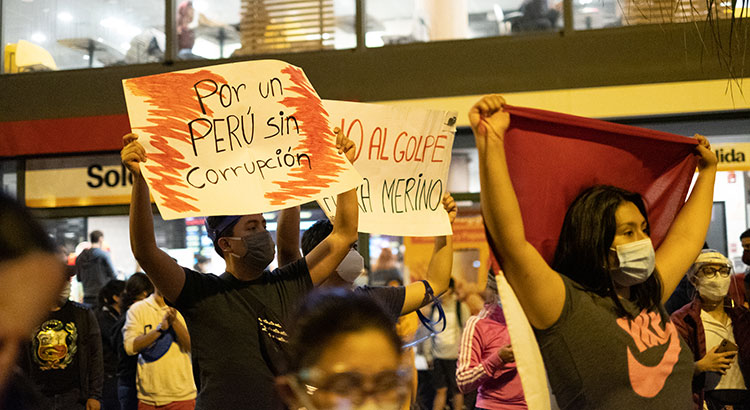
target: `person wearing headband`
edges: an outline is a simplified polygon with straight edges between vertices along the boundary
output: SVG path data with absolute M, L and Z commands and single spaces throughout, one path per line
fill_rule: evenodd
M 687 343 L 693 353 L 695 364 L 695 373 L 692 384 L 693 388 L 694 410 L 704 409 L 704 400 L 707 410 L 724 409 L 724 405 L 733 405 L 736 410 L 748 409 L 750 402 L 748 387 L 750 380 L 750 313 L 746 308 L 732 306 L 728 295 L 732 281 L 733 271 L 731 262 L 718 251 L 711 249 L 704 249 L 687 272 L 688 279 L 695 287 L 696 293 L 692 302 L 675 312 L 671 317 L 682 337 Z
M 167 301 L 178 309 L 185 319 L 190 335 L 193 359 L 199 363 L 200 389 L 196 402 L 196 409 L 283 409 L 283 403 L 274 388 L 274 376 L 283 370 L 282 359 L 276 360 L 274 353 L 283 354 L 288 333 L 283 322 L 293 309 L 312 288 L 323 281 L 347 255 L 351 244 L 357 239 L 358 207 L 355 189 L 337 195 L 338 214 L 332 233 L 306 256 L 272 271 L 266 269 L 274 258 L 275 245 L 262 214 L 215 216 L 207 217 L 206 228 L 217 252 L 226 261 L 226 272 L 220 275 L 203 274 L 180 266 L 156 245 L 148 187 L 140 170 L 142 164 L 148 164 L 145 150 L 134 133 L 123 136 L 122 162 L 134 175 L 130 213 L 130 239 L 134 256 Z M 353 162 L 355 145 L 336 128 L 338 152 Z

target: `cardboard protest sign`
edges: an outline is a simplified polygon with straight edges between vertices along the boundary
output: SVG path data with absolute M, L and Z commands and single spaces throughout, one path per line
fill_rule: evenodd
M 122 80 L 132 130 L 139 135 L 149 158 L 141 169 L 162 215 L 166 219 L 200 216 L 259 213 L 298 205 L 322 196 L 332 196 L 360 185 L 362 179 L 343 155 L 337 152 L 333 127 L 319 97 L 301 69 L 278 60 L 263 60 L 218 65 L 144 77 Z
M 431 236 L 451 234 L 451 227 L 441 201 L 447 187 L 447 180 L 455 131 L 456 113 L 453 112 L 325 100 L 324 107 L 329 113 L 332 124 L 340 127 L 357 146 L 357 155 L 354 166 L 364 178 L 357 190 L 360 213 L 359 218 L 359 232 L 404 236 Z M 335 196 L 327 196 L 317 200 L 320 206 L 329 216 L 335 215 Z

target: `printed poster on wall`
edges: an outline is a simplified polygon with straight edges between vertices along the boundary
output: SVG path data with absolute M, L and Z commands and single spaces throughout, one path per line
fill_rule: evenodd
M 361 178 L 343 154 L 338 154 L 332 129 L 337 124 L 330 119 L 313 87 L 301 69 L 279 60 L 261 60 L 218 65 L 123 80 L 123 85 L 132 132 L 138 134 L 148 156 L 147 162 L 140 167 L 164 220 L 198 216 L 244 214 L 272 211 L 302 204 L 320 197 L 333 196 L 360 185 Z
M 323 100 L 324 107 L 330 114 L 331 124 L 339 127 L 358 146 L 354 166 L 364 178 L 357 189 L 359 208 L 359 232 L 401 236 L 427 236 L 450 235 L 452 231 L 442 204 L 442 197 L 447 188 L 447 181 L 455 132 L 456 112 L 399 107 L 328 100 Z M 336 196 L 330 195 L 317 200 L 320 206 L 329 217 L 335 214 Z

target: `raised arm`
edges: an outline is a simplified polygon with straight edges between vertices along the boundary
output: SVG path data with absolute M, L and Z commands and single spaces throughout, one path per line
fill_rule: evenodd
M 167 254 L 157 247 L 154 232 L 153 217 L 148 187 L 140 171 L 140 164 L 147 161 L 145 150 L 137 140 L 136 134 L 128 134 L 123 137 L 124 148 L 121 152 L 121 161 L 133 175 L 133 183 L 130 208 L 130 240 L 132 252 L 140 265 L 156 287 L 160 290 L 161 294 L 171 302 L 175 302 L 183 287 L 185 280 L 185 274 L 181 267 Z
M 353 189 L 337 195 L 337 201 L 336 214 L 331 234 L 327 237 L 310 252 L 305 257 L 313 284 L 318 285 L 334 272 L 348 252 L 351 246 L 358 238 L 358 206 L 356 194 L 357 190 Z M 344 153 L 349 161 L 353 162 L 355 155 L 355 144 L 345 136 L 338 127 L 333 130 L 337 135 L 337 147 L 340 153 Z
M 300 247 L 300 206 L 288 208 L 280 211 L 278 215 L 276 235 L 276 239 L 278 254 L 278 266 L 284 266 L 301 258 Z
M 561 313 L 565 296 L 564 286 L 561 278 L 544 260 L 535 248 L 526 240 L 520 208 L 512 184 L 508 170 L 504 142 L 504 136 L 510 122 L 509 114 L 503 110 L 504 100 L 500 95 L 490 95 L 484 97 L 471 108 L 469 115 L 470 121 L 475 137 L 479 155 L 479 167 L 481 191 L 480 195 L 482 212 L 492 243 L 499 254 L 504 272 L 530 322 L 534 327 L 542 329 L 550 326 L 556 322 Z
M 427 270 L 426 279 L 437 296 L 445 291 L 448 287 L 452 270 L 453 254 L 452 235 L 436 237 L 433 252 Z M 405 287 L 405 294 L 404 303 L 401 312 L 402 315 L 416 310 L 430 302 L 430 300 L 425 298 L 425 287 L 421 280 L 410 284 Z M 447 211 L 450 224 L 452 225 L 455 220 L 457 209 L 456 203 L 450 194 L 446 193 L 442 199 L 443 207 Z
M 703 246 L 711 219 L 713 200 L 713 193 L 718 161 L 716 155 L 711 151 L 709 142 L 704 136 L 695 134 L 699 144 L 696 148 L 697 154 L 701 156 L 698 165 L 699 173 L 689 198 L 676 217 L 662 243 L 655 253 L 656 266 L 663 282 L 662 293 L 662 303 L 666 302 L 688 269 L 692 265 Z

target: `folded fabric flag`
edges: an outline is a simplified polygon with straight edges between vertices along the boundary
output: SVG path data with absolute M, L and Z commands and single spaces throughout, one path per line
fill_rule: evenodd
M 647 129 L 529 108 L 506 106 L 511 116 L 510 126 L 504 138 L 509 171 L 520 205 L 527 239 L 550 264 L 567 208 L 581 191 L 593 185 L 602 184 L 611 185 L 642 194 L 646 203 L 654 248 L 660 244 L 676 214 L 684 203 L 698 159 L 694 154 L 697 143 L 695 139 Z
M 607 184 L 640 193 L 646 202 L 653 243 L 658 247 L 677 213 L 685 201 L 697 163 L 694 149 L 697 143 L 694 139 L 656 131 L 552 112 L 521 107 L 505 106 L 511 117 L 510 127 L 505 135 L 505 147 L 510 175 L 519 201 L 527 240 L 551 263 L 567 208 L 581 191 L 593 185 Z M 541 355 L 532 330 L 516 297 L 493 257 L 493 271 L 497 273 L 498 291 L 502 302 L 519 374 L 529 410 L 549 410 L 551 406 L 546 375 Z M 493 256 L 498 257 L 488 236 Z

